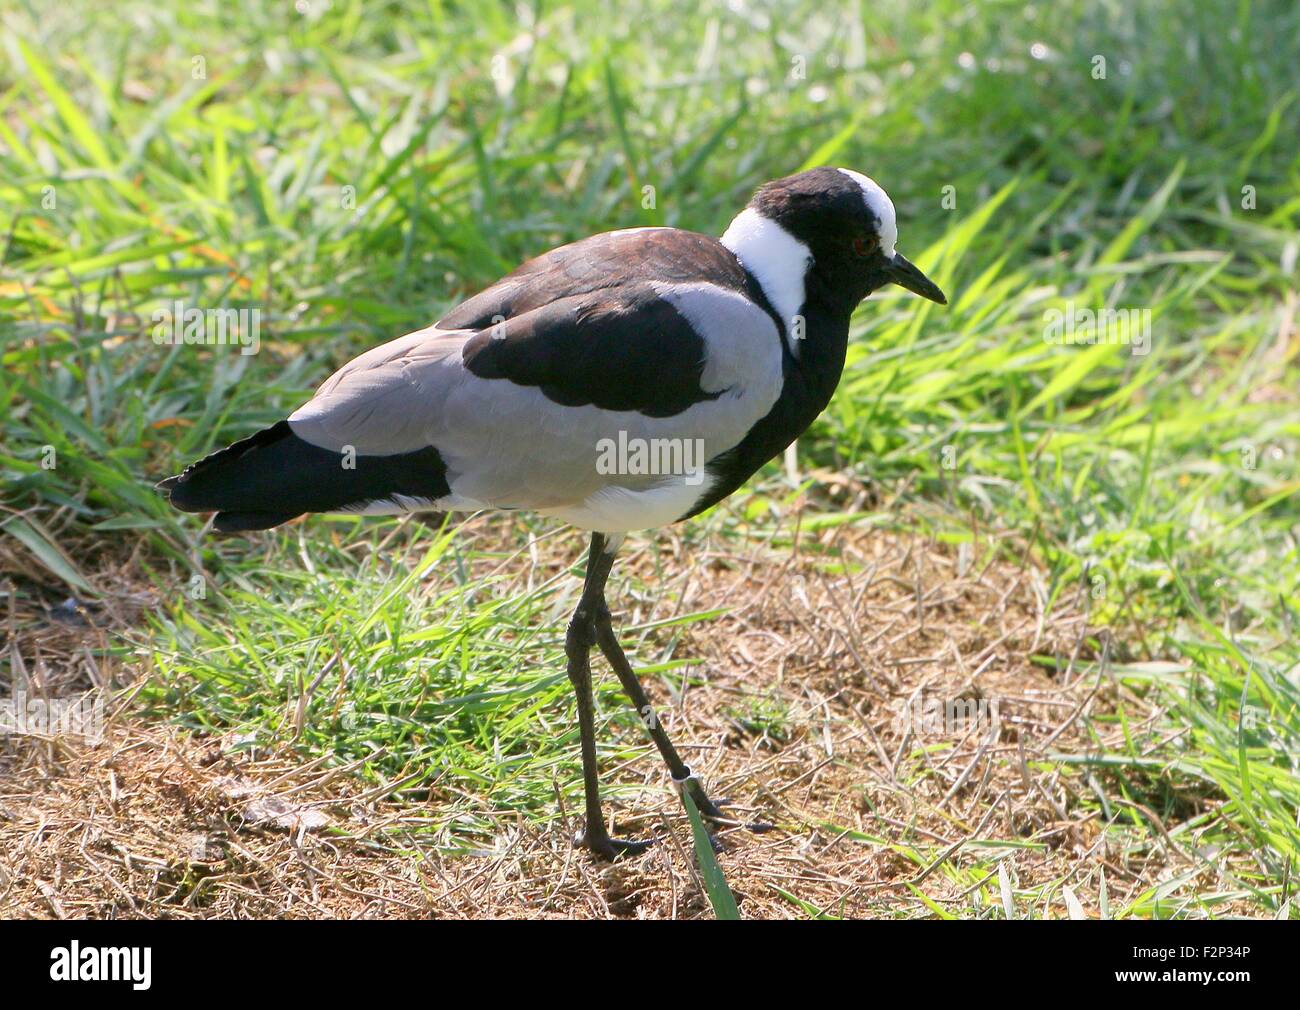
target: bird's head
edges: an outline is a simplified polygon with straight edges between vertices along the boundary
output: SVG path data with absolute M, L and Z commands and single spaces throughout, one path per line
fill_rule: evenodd
M 893 283 L 935 302 L 946 304 L 944 292 L 896 249 L 898 230 L 894 205 L 885 191 L 870 178 L 847 169 L 820 167 L 762 185 L 746 209 L 733 221 L 721 240 L 757 279 L 778 312 L 786 317 L 800 312 L 805 299 L 817 291 L 850 309 L 873 291 Z

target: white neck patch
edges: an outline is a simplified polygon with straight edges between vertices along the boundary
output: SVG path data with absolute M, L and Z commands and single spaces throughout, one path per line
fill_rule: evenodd
M 897 225 L 895 208 L 889 196 L 878 184 L 868 177 L 848 169 L 837 169 L 857 183 L 862 191 L 867 208 L 879 222 L 879 234 L 881 242 L 881 249 L 885 256 L 890 257 L 894 256 L 897 239 Z
M 746 208 L 730 224 L 721 241 L 756 279 L 773 308 L 784 323 L 791 352 L 797 357 L 799 344 L 793 335 L 796 331 L 794 320 L 805 300 L 805 275 L 813 259 L 811 250 L 777 223 L 760 215 L 754 208 Z

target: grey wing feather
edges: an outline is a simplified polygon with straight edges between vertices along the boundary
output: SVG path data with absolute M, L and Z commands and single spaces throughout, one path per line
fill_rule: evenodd
M 707 397 L 670 416 L 651 416 L 635 410 L 608 410 L 592 404 L 568 405 L 555 402 L 539 386 L 521 385 L 504 378 L 481 378 L 465 366 L 464 349 L 481 331 L 426 328 L 370 350 L 337 371 L 289 421 L 296 434 L 315 445 L 335 450 L 351 445 L 360 454 L 389 455 L 435 446 L 445 462 L 454 499 L 439 505 L 450 508 L 500 507 L 551 510 L 576 522 L 567 512 L 613 489 L 641 490 L 661 483 L 653 475 L 602 473 L 598 464 L 602 439 L 697 439 L 706 460 L 733 447 L 772 406 L 780 392 L 782 363 L 779 333 L 769 316 L 736 292 L 704 284 L 662 286 L 659 293 L 702 338 L 704 361 L 678 362 L 681 371 L 694 371 Z M 601 354 L 599 342 L 589 353 Z

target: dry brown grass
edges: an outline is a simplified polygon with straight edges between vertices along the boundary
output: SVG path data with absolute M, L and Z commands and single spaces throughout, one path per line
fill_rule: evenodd
M 1139 858 L 1112 851 L 1092 808 L 1078 803 L 1080 783 L 1045 755 L 1088 747 L 1089 716 L 1109 705 L 1110 683 L 1075 672 L 1086 623 L 1068 601 L 1047 612 L 1040 575 L 1010 551 L 973 555 L 891 532 L 847 528 L 794 551 L 714 549 L 674 559 L 676 606 L 683 611 L 729 606 L 727 615 L 686 630 L 683 648 L 701 659 L 705 681 L 660 716 L 714 795 L 730 797 L 737 813 L 777 824 L 770 834 L 724 831 L 721 861 L 746 917 L 805 917 L 809 912 L 780 892 L 835 915 L 929 915 L 913 887 L 941 906 L 969 904 L 971 843 L 982 838 L 1025 843 L 1009 851 L 1019 888 L 1067 882 L 1088 906 L 1097 868 L 1104 866 L 1114 902 L 1166 871 L 1176 851 L 1148 846 Z M 653 754 L 606 773 L 606 780 L 641 786 L 612 810 L 618 833 L 659 837 L 648 855 L 613 866 L 600 865 L 568 842 L 577 824 L 552 828 L 502 817 L 495 850 L 471 856 L 443 854 L 413 829 L 422 811 L 385 798 L 342 770 L 306 760 L 288 748 L 248 752 L 220 739 L 199 739 L 133 717 L 128 701 L 98 747 L 63 739 L 6 738 L 0 746 L 0 914 L 69 917 L 710 917 L 694 866 L 688 826 Z M 39 621 L 11 623 L 10 652 L 44 657 L 35 675 L 47 691 L 94 678 L 96 623 Z M 918 737 L 898 718 L 902 706 L 919 697 L 997 702 L 997 730 Z M 628 559 L 642 579 L 652 577 L 647 551 Z M 1059 891 L 1036 914 L 1065 915 Z M 851 575 L 827 562 L 839 552 L 854 562 Z M 1057 656 L 1056 673 L 1032 659 Z

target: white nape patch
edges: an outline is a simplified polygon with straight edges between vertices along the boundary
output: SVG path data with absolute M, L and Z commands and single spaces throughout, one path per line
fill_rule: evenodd
M 805 275 L 813 260 L 811 249 L 773 221 L 764 217 L 753 208 L 746 208 L 730 224 L 721 241 L 754 276 L 785 326 L 791 353 L 798 358 L 799 343 L 793 336 L 795 318 L 805 301 Z
M 879 233 L 882 251 L 886 257 L 894 256 L 897 239 L 896 212 L 892 201 L 885 191 L 874 181 L 868 177 L 852 170 L 841 168 L 839 170 L 857 183 L 862 191 L 867 208 L 879 222 Z

